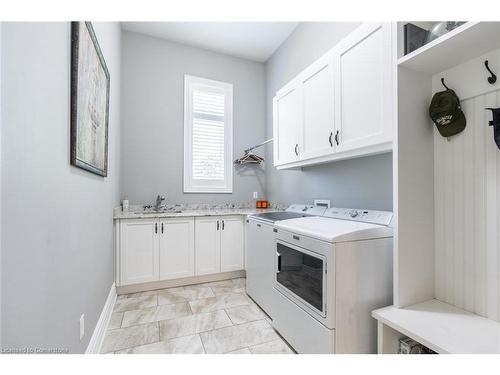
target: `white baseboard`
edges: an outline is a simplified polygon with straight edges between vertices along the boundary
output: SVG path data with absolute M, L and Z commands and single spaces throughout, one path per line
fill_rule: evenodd
M 114 307 L 117 297 L 115 283 L 113 283 L 102 311 L 91 338 L 87 347 L 86 354 L 99 354 L 101 349 L 102 345 L 106 332 Z
M 117 286 L 117 294 L 119 295 L 140 292 L 175 287 L 190 285 L 208 282 L 223 280 L 234 278 L 245 277 L 246 273 L 245 270 L 239 270 L 237 271 L 232 271 L 213 274 L 199 276 L 187 277 L 175 279 L 158 281 L 135 284 L 121 286 Z

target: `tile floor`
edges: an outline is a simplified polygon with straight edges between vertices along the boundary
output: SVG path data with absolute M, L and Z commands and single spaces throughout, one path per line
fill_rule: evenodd
M 284 340 L 273 330 L 266 315 L 245 293 L 245 278 L 238 278 L 183 287 L 178 287 L 118 296 L 102 349 L 102 353 L 131 354 L 136 353 L 151 354 L 292 354 L 293 352 Z

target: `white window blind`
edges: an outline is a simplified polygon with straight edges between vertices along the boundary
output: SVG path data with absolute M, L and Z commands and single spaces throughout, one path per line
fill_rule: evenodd
M 232 192 L 232 86 L 231 84 L 185 75 L 185 127 L 184 184 L 184 192 Z
M 193 92 L 193 108 L 192 171 L 192 177 L 195 179 L 202 179 L 223 180 L 224 178 L 224 105 L 225 99 L 224 94 L 216 93 L 201 89 L 195 89 Z

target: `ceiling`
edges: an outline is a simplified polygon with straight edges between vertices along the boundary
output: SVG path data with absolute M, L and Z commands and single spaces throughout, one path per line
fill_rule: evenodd
M 299 22 L 122 22 L 123 29 L 166 39 L 176 42 L 213 51 L 260 62 L 265 62 L 296 28 Z

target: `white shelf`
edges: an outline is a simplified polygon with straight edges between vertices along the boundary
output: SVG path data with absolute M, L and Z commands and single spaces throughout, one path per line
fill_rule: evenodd
M 437 300 L 433 299 L 401 309 L 391 306 L 373 311 L 372 316 L 380 322 L 426 346 L 439 353 L 475 354 L 486 353 L 500 354 L 500 323 L 474 314 Z
M 468 22 L 463 25 L 442 36 L 414 51 L 402 57 L 398 61 L 398 66 L 402 66 L 414 70 L 432 75 L 443 71 L 447 69 L 465 62 L 495 49 L 500 48 L 500 22 Z

